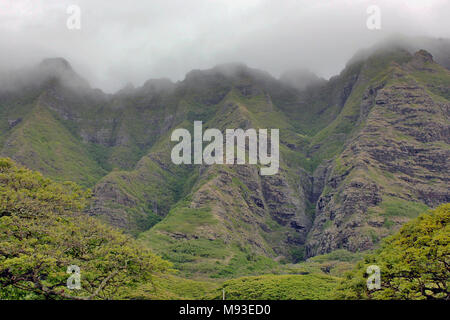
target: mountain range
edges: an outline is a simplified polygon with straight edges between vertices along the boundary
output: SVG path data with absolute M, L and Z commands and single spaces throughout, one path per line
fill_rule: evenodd
M 355 253 L 375 248 L 381 239 L 395 232 L 405 223 L 425 210 L 450 201 L 450 120 L 450 45 L 448 40 L 426 39 L 420 46 L 403 43 L 386 43 L 358 53 L 350 60 L 340 74 L 326 80 L 302 69 L 285 73 L 278 79 L 266 72 L 238 63 L 220 65 L 208 70 L 191 70 L 183 80 L 175 83 L 168 79 L 150 79 L 139 87 L 129 85 L 112 95 L 93 88 L 62 58 L 45 59 L 38 66 L 2 76 L 0 91 L 0 154 L 58 181 L 72 180 L 92 190 L 93 198 L 86 213 L 121 229 L 169 261 L 187 278 L 226 277 L 254 274 L 273 269 L 281 263 L 295 263 L 343 249 Z M 175 143 L 170 141 L 170 133 L 177 128 L 193 129 L 193 121 L 202 121 L 204 128 L 217 128 L 223 131 L 228 128 L 275 128 L 280 130 L 280 171 L 274 176 L 260 176 L 256 165 L 174 165 L 169 156 Z

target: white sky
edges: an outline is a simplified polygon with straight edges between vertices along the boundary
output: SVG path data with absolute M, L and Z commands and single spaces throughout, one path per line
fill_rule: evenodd
M 64 57 L 71 63 L 75 70 L 88 79 L 93 86 L 109 91 L 115 91 L 129 82 L 139 85 L 149 78 L 167 77 L 173 80 L 182 80 L 187 72 L 193 69 L 209 68 L 219 63 L 232 62 L 243 62 L 250 66 L 268 71 L 275 76 L 288 69 L 305 67 L 324 77 L 328 77 L 339 72 L 357 49 L 369 46 L 392 33 L 450 38 L 450 0 L 202 0 L 0 0 L 0 68 L 15 67 L 37 63 L 44 57 Z M 371 31 L 366 28 L 367 7 L 374 4 L 381 8 L 381 30 Z M 71 3 L 81 7 L 81 30 L 69 30 L 66 26 L 67 15 L 66 10 Z

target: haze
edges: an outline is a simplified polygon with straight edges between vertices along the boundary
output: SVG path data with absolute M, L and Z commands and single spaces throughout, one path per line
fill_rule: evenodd
M 271 0 L 153 0 L 149 1 L 75 0 L 0 0 L 0 70 L 18 68 L 35 64 L 47 57 L 64 57 L 71 63 L 75 70 L 88 80 L 92 86 L 111 92 L 118 90 L 130 82 L 137 86 L 150 78 L 166 77 L 175 81 L 182 80 L 187 72 L 193 69 L 205 69 L 221 63 L 242 62 L 252 67 L 265 70 L 278 77 L 285 70 L 306 68 L 325 78 L 338 73 L 358 49 L 368 47 L 392 34 L 450 38 L 450 1 L 444 0 L 371 0 L 287 0 L 279 1 Z M 381 10 L 381 30 L 369 30 L 366 25 L 368 5 L 378 5 Z M 69 30 L 66 25 L 69 15 L 65 10 L 73 4 L 81 8 L 81 30 Z

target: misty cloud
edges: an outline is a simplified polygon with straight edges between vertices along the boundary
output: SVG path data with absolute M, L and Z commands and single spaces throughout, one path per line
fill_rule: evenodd
M 321 77 L 327 78 L 339 72 L 358 49 L 370 46 L 391 34 L 402 34 L 413 36 L 450 37 L 450 2 L 446 0 L 390 0 L 367 1 L 363 0 L 287 0 L 283 1 L 255 0 L 242 1 L 236 0 L 153 0 L 149 1 L 75 0 L 0 0 L 0 69 L 10 69 L 39 63 L 42 59 L 50 57 L 65 57 L 73 67 L 95 87 L 108 91 L 118 90 L 130 82 L 136 85 L 141 85 L 150 78 L 170 78 L 174 80 L 182 80 L 187 72 L 193 69 L 210 68 L 217 64 L 229 62 L 242 62 L 252 67 L 265 70 L 276 76 L 290 69 L 310 69 Z M 369 30 L 366 26 L 367 15 L 366 10 L 370 4 L 377 4 L 381 10 L 381 30 Z M 81 9 L 81 30 L 69 30 L 66 26 L 68 5 L 77 4 Z

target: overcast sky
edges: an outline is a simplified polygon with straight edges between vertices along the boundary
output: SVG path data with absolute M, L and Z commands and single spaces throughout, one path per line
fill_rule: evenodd
M 117 90 L 129 82 L 140 85 L 149 78 L 168 77 L 175 81 L 182 80 L 189 70 L 209 68 L 219 63 L 232 62 L 242 62 L 252 67 L 263 69 L 276 76 L 288 69 L 305 67 L 326 78 L 339 72 L 357 49 L 366 47 L 393 33 L 450 38 L 450 0 L 218 0 L 9 0 L 0 0 L 0 67 L 15 67 L 37 63 L 44 57 L 63 57 L 94 86 L 109 92 Z M 366 25 L 368 5 L 376 4 L 381 9 L 381 30 L 369 30 Z M 66 25 L 69 15 L 65 10 L 73 3 L 81 8 L 81 30 L 69 30 Z

